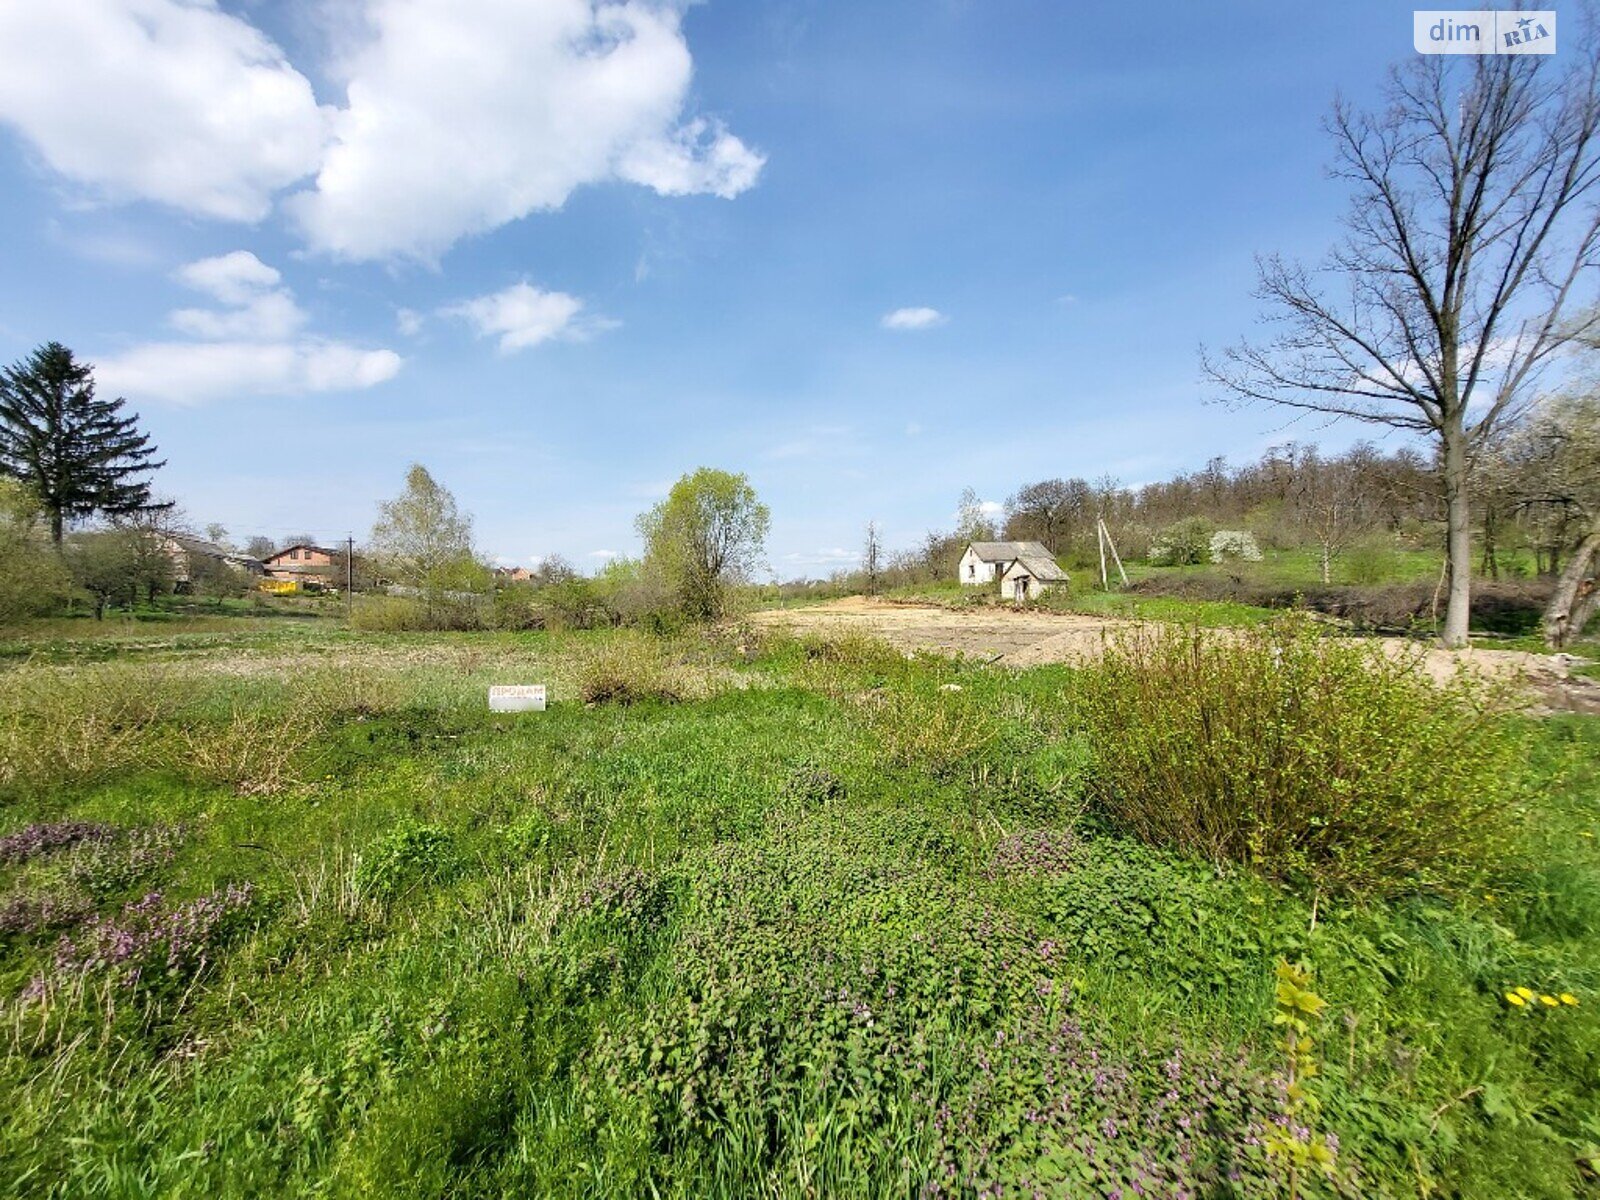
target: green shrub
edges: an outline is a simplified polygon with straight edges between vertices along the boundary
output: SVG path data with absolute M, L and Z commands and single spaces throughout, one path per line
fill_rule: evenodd
M 1222 861 L 1247 862 L 1269 876 L 1307 887 L 1360 894 L 1459 885 L 1501 856 L 1519 777 L 1520 739 L 1498 715 L 1482 684 L 1461 676 L 1444 685 L 1430 680 L 1413 656 L 1391 656 L 1375 645 L 1321 638 L 1302 620 L 1290 620 L 1231 636 L 1190 629 L 1143 630 L 1112 645 L 1101 662 L 1078 675 L 1077 697 L 1097 758 L 1091 794 L 1111 822 L 1145 841 Z
M 1344 570 L 1349 582 L 1361 585 L 1375 585 L 1389 581 L 1394 575 L 1398 558 L 1393 546 L 1384 540 L 1367 539 L 1358 542 L 1345 551 L 1342 557 Z
M 1198 564 L 1209 561 L 1211 557 L 1213 525 L 1202 517 L 1188 517 L 1173 523 L 1160 532 L 1149 547 L 1148 560 L 1152 564 L 1177 566 Z
M 398 825 L 381 838 L 360 861 L 355 872 L 356 885 L 361 894 L 384 900 L 392 898 L 412 886 L 443 881 L 453 876 L 460 865 L 453 840 L 447 832 L 436 827 L 407 821 Z

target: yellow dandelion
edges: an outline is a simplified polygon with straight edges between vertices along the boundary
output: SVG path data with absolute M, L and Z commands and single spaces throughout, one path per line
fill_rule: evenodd
M 1559 999 L 1562 1004 L 1570 1006 L 1577 1006 L 1579 1002 L 1576 996 L 1568 992 L 1565 992 L 1560 995 Z
M 1505 993 L 1506 1000 L 1513 1005 L 1520 1007 L 1525 1006 L 1526 1002 L 1523 997 L 1513 991 Z
M 1532 989 L 1522 986 L 1515 989 L 1516 994 L 1525 1001 L 1534 999 L 1536 994 Z
M 1541 1003 L 1548 1007 L 1559 1007 L 1559 1002 L 1556 997 L 1548 995 L 1541 995 L 1539 998 Z

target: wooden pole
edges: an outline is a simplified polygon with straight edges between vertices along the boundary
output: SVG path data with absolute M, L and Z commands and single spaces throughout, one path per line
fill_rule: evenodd
M 1109 546 L 1114 560 L 1118 568 L 1120 578 L 1124 587 L 1128 586 L 1129 581 L 1114 542 L 1102 518 L 1099 523 L 1100 528 L 1103 533 L 1105 541 Z

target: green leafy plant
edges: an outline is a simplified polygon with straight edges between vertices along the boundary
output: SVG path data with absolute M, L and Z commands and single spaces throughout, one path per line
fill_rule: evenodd
M 1313 1170 L 1331 1178 L 1336 1174 L 1337 1141 L 1313 1128 L 1321 1104 L 1313 1085 L 1320 1072 L 1312 1029 L 1326 1007 L 1326 1001 L 1311 990 L 1311 972 L 1306 966 L 1280 961 L 1276 971 L 1273 1024 L 1284 1031 L 1285 1103 L 1281 1121 L 1270 1124 L 1262 1140 L 1268 1157 L 1283 1168 L 1289 1200 L 1295 1200 L 1300 1194 L 1302 1176 Z
M 437 827 L 408 821 L 400 824 L 384 835 L 361 859 L 355 871 L 355 882 L 361 894 L 384 900 L 393 898 L 409 887 L 442 881 L 453 875 L 460 865 L 454 842 L 449 833 Z

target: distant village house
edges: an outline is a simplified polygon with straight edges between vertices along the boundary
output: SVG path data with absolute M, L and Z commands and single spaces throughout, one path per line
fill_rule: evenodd
M 160 546 L 171 564 L 174 587 L 179 592 L 191 590 L 194 580 L 204 574 L 207 563 L 219 564 L 252 576 L 261 576 L 266 569 L 260 560 L 205 540 L 184 534 L 160 534 Z
M 998 582 L 1002 596 L 1019 603 L 1035 598 L 1054 587 L 1068 584 L 1070 576 L 1056 564 L 1054 557 L 1042 543 L 1034 541 L 969 542 L 958 564 L 958 581 L 965 586 L 989 586 Z
M 302 590 L 312 591 L 344 586 L 345 567 L 343 551 L 301 543 L 284 548 L 264 560 L 263 565 L 266 579 L 281 584 L 291 584 Z

